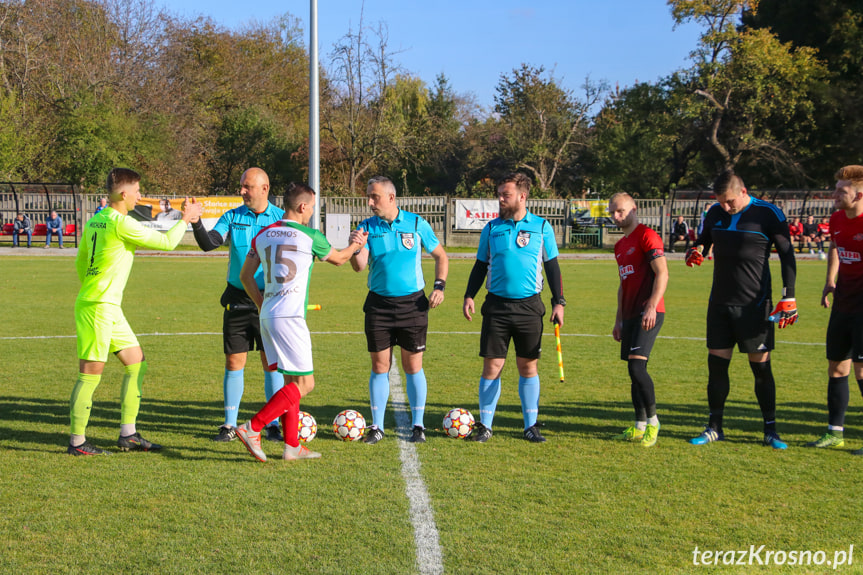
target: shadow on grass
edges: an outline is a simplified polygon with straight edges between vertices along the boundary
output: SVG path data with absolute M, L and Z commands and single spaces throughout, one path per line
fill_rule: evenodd
M 158 432 L 188 436 L 187 440 L 175 449 L 168 447 L 160 453 L 167 457 L 190 458 L 225 457 L 224 444 L 210 441 L 224 417 L 223 406 L 218 402 L 207 402 L 154 400 L 144 398 L 136 424 L 145 436 L 158 442 Z M 69 405 L 67 401 L 26 397 L 5 397 L 0 400 L 0 435 L 6 444 L 3 449 L 33 451 L 64 449 L 68 441 Z M 584 437 L 609 440 L 632 422 L 632 404 L 626 401 L 583 402 L 559 402 L 540 406 L 540 421 L 548 435 Z M 697 435 L 707 421 L 708 411 L 706 402 L 698 404 L 659 403 L 658 412 L 665 437 L 687 440 Z M 778 405 L 779 433 L 813 436 L 822 434 L 826 425 L 826 405 L 808 402 L 792 402 Z M 751 441 L 751 435 L 762 433 L 761 413 L 756 401 L 727 403 L 724 418 L 728 441 Z M 118 401 L 94 402 L 87 435 L 100 443 L 117 433 L 120 409 Z M 520 404 L 500 403 L 494 417 L 494 432 L 499 436 L 522 438 L 524 424 Z M 317 441 L 341 442 L 331 431 L 331 422 L 345 407 L 341 405 L 318 404 L 300 407 L 317 418 L 318 427 Z M 426 407 L 426 428 L 441 429 L 443 416 L 453 407 L 449 404 L 429 403 Z M 264 402 L 244 402 L 240 421 L 247 421 Z M 366 398 L 355 397 L 345 402 L 365 415 L 369 412 Z M 396 429 L 392 401 L 387 408 L 386 427 L 389 433 Z M 853 405 L 847 417 L 852 420 L 859 417 Z M 59 425 L 60 431 L 46 431 Z M 238 459 L 245 458 L 245 453 L 238 453 Z M 475 405 L 466 409 L 479 411 Z M 406 434 L 400 433 L 398 437 L 405 439 Z
M 614 436 L 632 423 L 634 412 L 630 401 L 596 401 L 578 402 L 572 401 L 540 405 L 539 421 L 545 425 L 544 433 L 561 436 L 583 436 L 612 441 Z M 700 433 L 708 419 L 709 410 L 706 401 L 700 404 L 680 403 L 659 403 L 657 409 L 663 428 L 663 436 L 688 440 Z M 826 406 L 822 404 L 795 402 L 777 405 L 777 416 L 780 433 L 811 435 L 821 435 L 826 425 Z M 735 442 L 735 435 L 747 435 L 742 441 L 751 441 L 751 435 L 763 433 L 763 421 L 758 403 L 754 401 L 729 401 L 725 409 L 724 420 L 726 431 L 730 432 L 728 441 Z M 520 404 L 502 403 L 497 406 L 494 421 L 494 434 L 515 437 L 522 437 L 524 424 Z M 426 417 L 433 413 L 445 414 L 451 407 L 443 404 L 427 404 Z M 479 409 L 475 406 L 467 407 L 473 413 Z
M 225 451 L 235 450 L 235 445 L 225 448 L 226 444 L 212 441 L 224 419 L 223 404 L 215 402 L 151 400 L 143 398 L 136 424 L 138 429 L 147 439 L 162 444 L 159 434 L 174 434 L 187 436 L 183 442 L 174 446 L 168 445 L 158 453 L 164 457 L 186 459 L 225 458 Z M 5 397 L 0 400 L 0 432 L 4 450 L 64 452 L 68 443 L 69 401 L 23 397 Z M 119 426 L 120 406 L 118 401 L 94 401 L 87 429 L 87 437 L 98 447 L 114 451 Z M 338 413 L 345 409 L 344 405 L 313 405 L 300 408 L 312 413 L 318 424 L 318 434 L 314 440 L 327 442 L 342 442 L 332 433 L 332 422 Z M 243 402 L 240 423 L 249 420 L 264 402 Z M 238 445 L 237 459 L 245 459 L 247 454 L 239 441 L 229 442 Z M 345 403 L 352 406 L 367 405 L 368 400 L 352 398 Z M 59 431 L 47 430 L 59 427 Z

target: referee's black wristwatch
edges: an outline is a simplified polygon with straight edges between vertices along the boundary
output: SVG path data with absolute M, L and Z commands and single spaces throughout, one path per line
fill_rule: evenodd
M 563 307 L 566 307 L 567 303 L 563 296 L 558 297 L 560 298 L 554 299 L 553 297 L 551 302 L 553 306 L 555 305 L 559 305 Z

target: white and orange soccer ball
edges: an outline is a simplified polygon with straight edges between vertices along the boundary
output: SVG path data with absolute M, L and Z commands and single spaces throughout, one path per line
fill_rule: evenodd
M 463 438 L 467 436 L 473 428 L 475 423 L 473 415 L 465 409 L 459 408 L 454 408 L 447 413 L 443 420 L 443 427 L 444 431 L 448 437 L 457 438 Z
M 338 438 L 344 441 L 355 441 L 362 438 L 366 425 L 364 417 L 357 411 L 350 409 L 346 409 L 339 413 L 334 420 L 333 425 L 333 431 Z
M 298 431 L 299 441 L 302 443 L 307 443 L 311 441 L 316 437 L 317 431 L 317 424 L 315 419 L 310 413 L 303 411 L 299 411 Z

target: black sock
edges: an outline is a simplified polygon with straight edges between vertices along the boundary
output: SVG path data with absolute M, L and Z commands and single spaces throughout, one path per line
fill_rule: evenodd
M 842 377 L 830 377 L 828 383 L 827 401 L 828 409 L 828 424 L 837 427 L 843 427 L 845 414 L 849 403 L 849 398 L 850 394 L 848 382 L 848 376 Z
M 647 359 L 628 359 L 628 370 L 632 382 L 633 396 L 633 401 L 636 411 L 636 421 L 644 421 L 656 415 L 656 405 L 654 383 L 647 371 Z M 636 391 L 641 405 L 636 405 Z M 644 420 L 637 418 L 643 413 Z
M 776 403 L 775 382 L 772 372 L 770 360 L 763 362 L 750 362 L 750 367 L 754 377 L 754 390 L 761 410 L 764 423 L 765 432 L 770 431 L 775 431 Z
M 709 373 L 707 389 L 708 401 L 710 409 L 710 413 L 709 424 L 710 428 L 718 432 L 722 432 L 722 424 L 724 407 L 730 388 L 729 372 L 730 359 L 726 359 L 709 353 L 708 358 L 708 367 Z

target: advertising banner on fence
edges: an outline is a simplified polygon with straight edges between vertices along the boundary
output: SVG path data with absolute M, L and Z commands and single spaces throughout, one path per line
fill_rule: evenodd
M 182 216 L 182 205 L 184 198 L 165 199 L 141 198 L 130 215 L 141 222 L 147 227 L 163 231 L 170 229 Z M 242 199 L 239 195 L 229 197 L 200 197 L 196 200 L 203 205 L 202 222 L 207 230 L 212 229 L 222 214 L 243 204 Z M 187 228 L 191 231 L 191 225 Z
M 499 204 L 496 199 L 464 200 L 457 199 L 455 202 L 455 229 L 460 231 L 471 230 L 480 231 L 490 221 L 498 216 Z
M 603 224 L 607 225 L 611 223 L 610 219 L 610 215 L 607 210 L 608 204 L 607 200 L 572 200 L 570 204 L 569 223 L 574 226 L 583 225 L 598 225 Z

